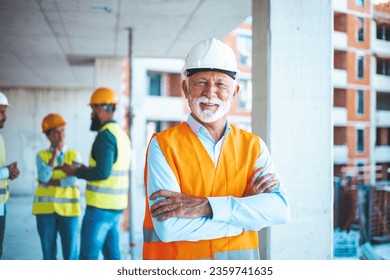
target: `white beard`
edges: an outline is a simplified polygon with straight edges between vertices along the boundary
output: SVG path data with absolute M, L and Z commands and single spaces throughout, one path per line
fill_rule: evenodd
M 227 101 L 223 101 L 215 97 L 210 99 L 204 96 L 196 98 L 189 98 L 188 100 L 189 106 L 193 114 L 200 120 L 205 123 L 209 123 L 214 122 L 220 119 L 227 114 L 231 107 L 232 101 L 234 96 L 233 93 Z M 206 109 L 202 111 L 199 103 L 212 104 L 218 105 L 217 109 L 214 113 L 212 110 Z

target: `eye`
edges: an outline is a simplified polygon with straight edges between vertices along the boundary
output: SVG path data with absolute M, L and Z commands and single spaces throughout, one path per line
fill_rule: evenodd
M 217 84 L 216 82 L 216 86 L 221 89 L 226 89 L 227 88 L 227 84 L 226 84 L 222 82 L 218 82 Z
M 203 86 L 207 84 L 206 81 L 197 81 L 193 84 L 196 86 Z

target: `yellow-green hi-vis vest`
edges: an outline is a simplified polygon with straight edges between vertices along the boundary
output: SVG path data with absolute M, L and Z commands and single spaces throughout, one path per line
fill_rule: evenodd
M 9 197 L 8 179 L 0 179 L 0 204 L 6 203 Z M 0 168 L 2 168 L 6 166 L 6 156 L 5 145 L 2 137 L 0 134 Z
M 86 194 L 86 204 L 97 208 L 118 210 L 125 209 L 128 204 L 129 174 L 131 155 L 130 140 L 128 136 L 120 127 L 116 122 L 109 122 L 102 127 L 99 131 L 100 133 L 107 129 L 109 130 L 116 139 L 117 143 L 117 159 L 112 166 L 110 175 L 107 179 L 96 181 L 87 181 Z M 89 161 L 90 168 L 96 166 L 96 162 L 92 157 L 92 152 Z
M 35 192 L 32 211 L 33 215 L 42 214 L 49 214 L 56 213 L 62 216 L 79 216 L 81 211 L 80 208 L 80 192 L 78 186 L 51 186 L 39 182 Z M 77 151 L 71 149 L 67 149 L 62 164 L 72 164 L 77 158 L 79 154 Z M 38 155 L 47 165 L 52 157 L 52 153 L 49 149 L 38 152 Z M 52 175 L 51 179 L 56 180 L 60 180 L 68 177 L 63 171 L 54 169 Z M 58 166 L 56 160 L 54 167 Z

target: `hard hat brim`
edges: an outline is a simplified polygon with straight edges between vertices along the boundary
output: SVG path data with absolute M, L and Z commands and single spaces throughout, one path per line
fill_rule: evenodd
M 236 79 L 237 73 L 236 71 L 231 71 L 215 68 L 195 68 L 191 69 L 186 69 L 185 72 L 186 77 L 189 77 L 195 74 L 196 73 L 200 72 L 211 71 L 220 72 L 225 74 L 229 76 L 234 80 Z

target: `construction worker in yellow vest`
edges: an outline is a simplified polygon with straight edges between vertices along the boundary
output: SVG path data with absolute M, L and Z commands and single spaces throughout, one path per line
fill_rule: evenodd
M 38 185 L 35 192 L 32 210 L 32 213 L 36 216 L 37 228 L 41 243 L 41 246 L 44 260 L 53 260 L 57 259 L 57 236 L 59 232 L 61 240 L 62 254 L 64 260 L 73 260 L 78 259 L 78 242 L 80 207 L 80 193 L 78 185 L 78 179 L 73 176 L 69 176 L 59 169 L 65 164 L 80 163 L 81 159 L 79 152 L 69 148 L 65 145 L 65 129 L 66 121 L 60 114 L 47 114 L 42 121 L 42 131 L 50 142 L 50 148 L 38 152 L 36 160 L 38 175 Z
M 3 253 L 3 244 L 5 231 L 6 219 L 6 203 L 9 197 L 9 191 L 8 180 L 13 180 L 19 176 L 20 172 L 17 166 L 17 162 L 14 162 L 8 165 L 6 163 L 6 153 L 4 141 L 0 133 L 0 260 Z M 8 100 L 4 93 L 0 92 L 0 130 L 4 127 L 5 122 L 7 118 L 8 107 L 10 107 Z
M 285 223 L 289 220 L 289 209 L 287 195 L 276 171 L 265 143 L 256 135 L 240 129 L 228 121 L 227 114 L 233 101 L 239 91 L 237 80 L 239 72 L 233 50 L 219 39 L 211 38 L 195 45 L 188 54 L 182 73 L 183 77 L 182 88 L 191 110 L 190 114 L 185 122 L 154 135 L 151 140 L 147 152 L 145 171 L 145 183 L 147 190 L 146 211 L 144 225 L 144 236 L 143 259 L 259 259 L 258 231 L 264 227 Z
M 99 259 L 101 251 L 105 260 L 117 260 L 121 259 L 120 247 L 120 239 L 119 228 L 121 215 L 128 205 L 129 173 L 131 155 L 130 140 L 128 136 L 114 119 L 114 113 L 118 102 L 115 92 L 108 88 L 99 88 L 94 91 L 91 97 L 89 104 L 92 110 L 92 121 L 90 130 L 98 132 L 92 147 L 89 163 L 89 167 L 73 165 L 64 166 L 62 169 L 69 175 L 74 175 L 80 178 L 87 180 L 86 195 L 86 209 L 82 224 L 81 234 L 80 259 Z

